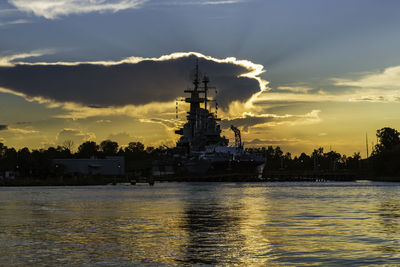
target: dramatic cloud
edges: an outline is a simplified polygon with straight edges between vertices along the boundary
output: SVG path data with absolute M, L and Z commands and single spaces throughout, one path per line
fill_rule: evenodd
M 142 7 L 147 3 L 150 5 L 155 6 L 159 5 L 164 6 L 187 5 L 217 5 L 232 4 L 242 2 L 244 0 L 201 0 L 193 1 L 179 0 L 169 1 L 161 0 L 163 1 L 155 0 L 9 0 L 9 3 L 16 7 L 20 11 L 34 14 L 36 16 L 48 19 L 54 19 L 73 14 L 97 13 L 114 12 Z
M 400 66 L 395 66 L 384 69 L 383 71 L 379 72 L 364 74 L 358 77 L 352 79 L 336 78 L 332 79 L 335 86 L 342 87 L 347 87 L 354 88 L 355 93 L 351 96 L 348 97 L 349 101 L 356 102 L 398 102 L 400 99 L 399 88 L 400 90 Z
M 247 101 L 255 94 L 265 90 L 267 82 L 258 77 L 264 70 L 262 65 L 258 65 L 246 60 L 238 60 L 234 58 L 218 59 L 191 52 L 192 53 L 175 53 L 157 58 L 129 58 L 116 62 L 87 62 L 27 63 L 22 62 L 12 63 L 8 60 L 0 61 L 4 67 L 0 67 L 0 82 L 1 92 L 12 93 L 24 97 L 29 100 L 46 101 L 51 101 L 59 103 L 76 103 L 86 107 L 97 108 L 147 104 L 153 102 L 164 102 L 173 101 L 178 97 L 183 95 L 183 90 L 192 85 L 190 75 L 195 65 L 196 58 L 199 58 L 200 69 L 210 76 L 211 85 L 217 87 L 218 93 L 216 97 L 221 107 L 225 108 L 233 101 Z M 7 68 L 6 64 L 14 64 Z
M 21 24 L 29 23 L 31 21 L 23 19 L 18 19 L 16 20 L 7 21 L 3 22 L 0 22 L 0 28 L 10 25 Z
M 97 120 L 96 123 L 103 124 L 107 124 L 113 122 L 111 120 L 101 119 L 102 120 Z
M 32 122 L 26 121 L 21 121 L 19 122 L 14 123 L 17 125 L 28 125 L 32 124 Z
M 80 131 L 82 130 L 67 128 L 65 128 L 59 132 L 56 138 L 58 142 L 63 142 L 67 140 L 71 140 L 72 141 L 76 144 L 78 145 L 85 141 L 90 140 L 94 140 L 96 137 L 94 133 L 87 133 Z
M 30 129 L 26 129 L 10 127 L 11 126 L 2 124 L 1 126 L 0 124 L 0 131 L 7 131 L 11 133 L 20 134 L 34 134 L 39 132 L 36 130 Z
M 243 128 L 246 132 L 249 127 L 261 125 L 265 124 L 269 126 L 274 126 L 278 124 L 286 124 L 288 123 L 293 125 L 302 124 L 307 124 L 320 122 L 321 120 L 319 117 L 320 110 L 313 110 L 307 114 L 301 115 L 282 115 L 282 116 L 274 114 L 266 114 L 256 115 L 248 114 L 242 117 L 228 120 L 222 120 L 220 125 L 224 128 L 228 128 L 232 125 Z
M 280 86 L 276 88 L 278 89 L 277 90 L 285 92 L 302 93 L 307 93 L 313 89 L 311 87 L 303 86 Z
M 390 102 L 399 102 L 400 100 L 400 95 L 369 95 L 365 96 L 361 96 L 348 99 L 352 102 L 379 102 L 383 103 Z
M 260 116 L 252 115 L 247 115 L 243 117 L 229 120 L 225 119 L 221 121 L 221 124 L 222 128 L 226 129 L 233 125 L 237 127 L 242 127 L 246 132 L 248 128 L 249 127 L 262 124 L 264 124 L 270 122 L 279 120 L 279 118 L 275 115 L 269 115 Z
M 388 89 L 400 89 L 400 66 L 393 66 L 395 67 L 390 67 L 381 72 L 367 74 L 355 79 L 341 79 L 339 78 L 333 79 L 335 86 L 344 86 L 365 88 Z
M 9 3 L 13 5 L 21 11 L 31 13 L 37 16 L 46 18 L 47 19 L 54 19 L 63 16 L 73 14 L 81 14 L 95 12 L 116 12 L 127 9 L 137 8 L 147 0 L 9 0 Z
M 170 6 L 185 5 L 219 5 L 234 4 L 244 2 L 247 0 L 197 0 L 193 1 L 187 0 L 174 0 L 170 1 L 166 0 L 151 0 L 153 1 L 149 1 L 148 0 L 149 4 L 158 5 Z
M 279 105 L 283 104 L 300 103 L 325 102 L 347 102 L 349 98 L 349 95 L 339 94 L 334 94 L 326 93 L 323 91 L 319 91 L 316 93 L 294 93 L 287 90 L 281 92 L 277 92 L 267 91 L 260 95 L 253 103 L 260 105 L 273 105 L 277 104 Z
M 143 142 L 142 137 L 132 136 L 131 134 L 124 132 L 121 132 L 119 133 L 110 134 L 107 138 L 113 141 L 118 141 L 120 147 L 121 146 L 126 146 L 131 142 L 136 142 L 138 141 Z
M 249 146 L 257 146 L 255 147 L 264 146 L 273 145 L 292 144 L 298 143 L 303 141 L 304 140 L 296 139 L 272 139 L 268 140 L 260 139 L 256 138 L 251 141 L 246 142 L 246 145 Z
M 400 94 L 398 90 L 392 89 L 379 89 L 359 88 L 359 89 L 339 94 L 326 93 L 321 91 L 321 93 L 312 93 L 304 94 L 292 93 L 288 93 L 266 92 L 257 98 L 252 104 L 258 105 L 267 106 L 277 106 L 304 103 L 343 102 L 341 103 L 356 102 L 400 102 Z
M 0 131 L 5 131 L 16 134 L 32 134 L 39 133 L 38 131 L 30 128 L 30 127 L 26 129 L 20 128 L 16 128 L 8 126 L 10 125 L 1 124 L 0 127 Z M 19 124 L 17 123 L 17 125 L 21 125 Z
M 301 85 L 279 86 L 270 91 L 266 91 L 257 98 L 252 104 L 267 106 L 287 105 L 301 103 L 332 102 L 378 102 L 383 103 L 396 102 L 400 102 L 400 66 L 393 66 L 378 72 L 366 73 L 357 76 L 353 78 L 335 78 L 329 79 L 329 83 L 323 84 L 323 89 L 319 89 Z
M 0 67 L 10 67 L 14 66 L 14 63 L 11 62 L 18 59 L 23 59 L 33 57 L 39 57 L 44 55 L 53 53 L 53 50 L 48 49 L 46 50 L 42 50 L 34 51 L 27 53 L 23 53 L 0 57 Z
M 7 130 L 12 133 L 19 134 L 27 135 L 31 134 L 35 134 L 39 133 L 39 131 L 31 129 L 26 129 L 18 128 L 8 127 L 8 129 Z
M 18 9 L 12 8 L 2 8 L 0 5 L 1 10 L 0 8 L 0 17 L 8 17 L 12 15 L 14 15 L 14 14 L 19 12 Z
M 205 0 L 201 1 L 201 0 L 197 2 L 197 3 L 205 5 L 214 5 L 229 4 L 233 4 L 243 2 L 245 2 L 245 0 L 215 0 L 203 1 Z
M 82 119 L 91 117 L 114 116 L 125 116 L 137 118 L 160 116 L 164 116 L 175 117 L 175 112 L 169 113 L 166 111 L 175 111 L 175 102 L 166 102 L 164 103 L 154 102 L 149 104 L 137 106 L 130 105 L 121 107 L 100 108 L 90 107 L 83 106 L 71 103 L 66 103 L 61 106 L 66 112 L 66 113 L 54 116 L 58 118 L 71 119 Z M 61 105 L 53 104 L 45 103 L 50 106 L 58 107 Z M 101 119 L 96 123 L 107 123 L 107 121 L 101 121 Z M 0 87 L 0 93 L 2 90 Z

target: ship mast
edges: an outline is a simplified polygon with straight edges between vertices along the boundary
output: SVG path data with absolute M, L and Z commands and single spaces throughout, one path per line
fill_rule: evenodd
M 190 121 L 190 125 L 191 137 L 194 137 L 195 133 L 195 130 L 198 126 L 198 118 L 199 114 L 198 114 L 200 106 L 200 103 L 204 101 L 204 99 L 199 97 L 199 89 L 198 91 L 199 83 L 199 76 L 198 59 L 196 59 L 196 64 L 193 82 L 194 87 L 193 90 L 188 89 L 183 92 L 187 93 L 191 93 L 190 97 L 186 98 L 184 102 L 190 103 L 190 110 L 187 117 L 188 121 Z
M 206 111 L 207 109 L 207 104 L 208 98 L 207 100 L 208 84 L 209 80 L 207 76 L 204 76 L 203 80 L 204 88 L 204 107 Z
M 185 102 L 190 103 L 190 108 L 187 117 L 187 123 L 180 129 L 175 131 L 176 134 L 182 135 L 177 144 L 182 147 L 187 147 L 189 151 L 198 151 L 209 145 L 227 145 L 228 141 L 225 137 L 220 136 L 221 131 L 220 127 L 216 122 L 220 120 L 209 109 L 209 102 L 214 100 L 208 100 L 208 90 L 215 87 L 209 87 L 209 78 L 206 76 L 201 77 L 199 70 L 198 60 L 197 58 L 192 82 L 194 86 L 193 89 L 184 90 L 185 93 L 190 93 L 189 97 L 185 98 Z

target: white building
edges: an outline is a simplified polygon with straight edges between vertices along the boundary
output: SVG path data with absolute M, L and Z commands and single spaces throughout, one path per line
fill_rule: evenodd
M 125 161 L 124 157 L 107 157 L 104 159 L 93 158 L 87 159 L 53 159 L 54 164 L 58 165 L 59 164 L 65 166 L 65 173 L 93 174 L 106 175 L 125 175 Z

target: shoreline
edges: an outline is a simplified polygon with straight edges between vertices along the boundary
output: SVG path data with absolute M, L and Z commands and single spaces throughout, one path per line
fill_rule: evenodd
M 245 177 L 241 176 L 221 177 L 193 177 L 188 176 L 184 177 L 165 177 L 152 180 L 157 183 L 180 182 L 202 182 L 207 183 L 224 182 L 247 183 L 264 183 L 287 182 L 308 182 L 312 183 L 319 182 L 352 182 L 358 180 L 362 180 L 374 182 L 391 182 L 395 183 L 400 182 L 400 177 L 379 177 L 359 179 L 362 177 L 358 177 L 354 179 L 328 179 L 306 178 L 299 179 L 298 177 L 287 178 L 283 179 L 269 178 Z M 10 187 L 59 186 L 89 186 L 102 185 L 131 184 L 131 181 L 125 177 L 79 177 L 67 178 L 47 179 L 43 180 L 35 178 L 11 179 L 4 179 L 0 180 L 0 187 Z M 137 183 L 149 183 L 150 180 L 138 180 Z

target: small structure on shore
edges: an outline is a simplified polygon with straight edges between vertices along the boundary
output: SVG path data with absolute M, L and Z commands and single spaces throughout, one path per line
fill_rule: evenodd
M 5 171 L 4 173 L 0 173 L 0 179 L 15 179 L 16 175 L 17 174 L 13 171 Z
M 95 158 L 73 159 L 54 159 L 53 161 L 55 165 L 62 165 L 65 169 L 65 173 L 74 173 L 88 175 L 96 175 L 117 176 L 121 176 L 125 175 L 125 161 L 124 157 L 107 157 L 103 159 Z

